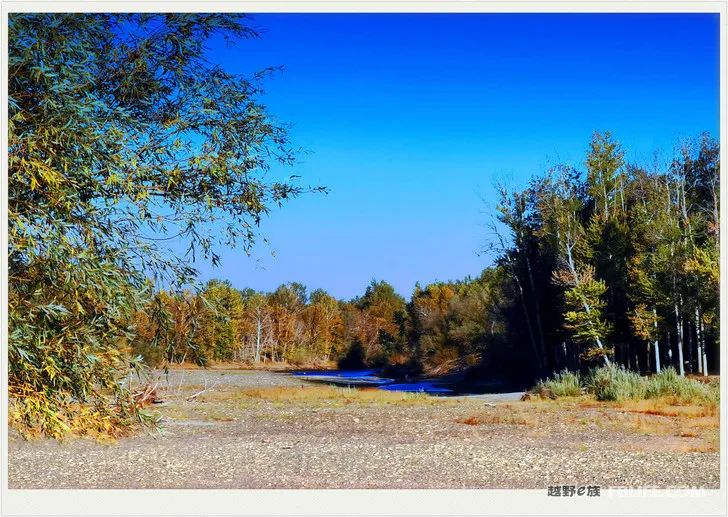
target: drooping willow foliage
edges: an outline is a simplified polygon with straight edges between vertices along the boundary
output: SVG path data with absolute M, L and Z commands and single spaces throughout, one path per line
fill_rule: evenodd
M 265 177 L 272 163 L 292 164 L 296 156 L 285 127 L 270 117 L 261 101 L 261 82 L 270 70 L 248 78 L 231 74 L 207 60 L 205 44 L 212 36 L 235 42 L 256 36 L 242 16 L 218 14 L 120 15 L 108 14 L 11 14 L 9 21 L 9 380 L 12 420 L 28 431 L 60 436 L 70 429 L 110 431 L 138 417 L 123 379 L 135 365 L 127 350 L 134 327 L 133 314 L 145 303 L 150 283 L 181 285 L 193 278 L 192 258 L 202 255 L 218 263 L 217 247 L 239 245 L 247 251 L 255 242 L 259 220 L 270 208 L 308 190 L 287 179 L 278 181 Z M 166 245 L 173 239 L 189 245 L 185 257 L 170 253 Z

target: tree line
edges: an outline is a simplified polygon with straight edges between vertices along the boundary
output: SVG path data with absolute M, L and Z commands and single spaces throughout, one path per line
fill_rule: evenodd
M 533 179 L 524 191 L 502 188 L 489 248 L 496 253 L 496 262 L 478 277 L 416 287 L 408 300 L 396 293 L 389 283 L 373 281 L 363 295 L 347 301 L 338 300 L 319 288 L 309 294 L 301 283 L 284 284 L 271 293 L 235 289 L 226 281 L 211 281 L 199 294 L 160 292 L 139 319 L 138 343 L 148 356 L 171 361 L 285 361 L 297 364 L 336 362 L 347 367 L 402 365 L 414 371 L 436 373 L 475 365 L 514 379 L 535 379 L 563 369 L 579 370 L 599 365 L 617 364 L 642 373 L 657 372 L 669 364 L 682 374 L 716 371 L 719 357 L 719 167 L 717 142 L 706 135 L 680 145 L 676 157 L 664 166 L 648 168 L 627 163 L 620 145 L 608 134 L 595 133 L 589 144 L 584 171 L 562 164 Z
M 296 282 L 287 283 L 268 293 L 247 289 L 237 290 L 228 281 L 211 280 L 200 291 L 158 292 L 136 316 L 134 347 L 149 363 L 157 365 L 187 361 L 205 365 L 215 362 L 233 361 L 254 363 L 281 362 L 303 365 L 329 365 L 334 362 L 345 368 L 359 368 L 369 366 L 408 365 L 412 368 L 429 367 L 451 367 L 469 360 L 472 364 L 484 343 L 481 334 L 494 333 L 495 321 L 487 328 L 491 293 L 487 276 L 458 282 L 437 282 L 422 288 L 417 286 L 408 303 L 388 282 L 373 280 L 362 295 L 350 300 L 338 300 L 322 289 L 316 289 L 308 293 L 306 287 Z

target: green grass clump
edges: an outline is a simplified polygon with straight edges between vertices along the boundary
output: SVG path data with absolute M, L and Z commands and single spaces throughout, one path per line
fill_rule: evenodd
M 600 401 L 616 401 L 653 399 L 670 397 L 679 403 L 696 403 L 712 405 L 719 405 L 719 383 L 703 383 L 687 377 L 681 377 L 674 368 L 669 367 L 650 377 L 644 377 L 621 366 L 604 366 L 591 370 L 584 380 L 584 389 Z M 530 391 L 544 398 L 555 398 L 580 395 L 582 391 L 581 380 L 578 374 L 565 370 L 556 374 L 550 379 L 541 381 Z
M 673 397 L 682 402 L 700 401 L 715 404 L 719 404 L 719 387 L 715 384 L 705 384 L 693 379 L 685 377 L 681 377 L 674 368 L 669 367 L 646 380 L 647 384 L 645 398 Z
M 572 372 L 566 369 L 556 374 L 552 378 L 540 381 L 532 391 L 542 397 L 555 398 L 571 396 L 577 396 L 581 395 L 581 385 L 578 373 Z
M 586 380 L 587 391 L 595 396 L 597 400 L 604 401 L 620 401 L 629 399 L 637 400 L 646 398 L 647 392 L 647 380 L 637 373 L 627 370 L 622 367 L 612 367 L 604 366 L 591 371 Z

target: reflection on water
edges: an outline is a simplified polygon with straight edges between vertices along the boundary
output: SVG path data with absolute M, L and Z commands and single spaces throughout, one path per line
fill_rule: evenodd
M 313 370 L 296 372 L 292 375 L 303 377 L 311 381 L 319 382 L 348 387 L 377 387 L 384 390 L 408 392 L 422 392 L 437 395 L 457 394 L 454 390 L 445 386 L 442 381 L 429 379 L 407 382 L 379 376 L 382 370 L 372 369 L 363 370 L 345 370 L 329 371 Z

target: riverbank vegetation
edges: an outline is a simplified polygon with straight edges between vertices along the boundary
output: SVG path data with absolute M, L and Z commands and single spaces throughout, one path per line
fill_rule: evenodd
M 137 349 L 153 362 L 193 361 L 204 365 L 213 361 L 280 362 L 310 366 L 336 360 L 342 368 L 401 367 L 392 371 L 435 374 L 471 367 L 481 375 L 497 375 L 522 384 L 564 370 L 586 373 L 588 369 L 619 377 L 668 371 L 657 379 L 692 373 L 704 375 L 717 370 L 719 357 L 718 176 L 718 144 L 706 135 L 685 143 L 665 169 L 649 169 L 625 162 L 620 145 L 609 135 L 596 133 L 589 145 L 584 171 L 562 165 L 534 178 L 528 188 L 520 192 L 503 189 L 489 249 L 496 253 L 495 263 L 476 278 L 417 286 L 407 300 L 384 281 L 373 281 L 362 295 L 351 300 L 338 300 L 319 288 L 308 294 L 305 285 L 288 283 L 269 293 L 238 290 L 225 281 L 210 281 L 198 294 L 159 292 L 138 317 Z M 565 373 L 559 386 L 572 379 Z
M 627 370 L 622 367 L 609 367 L 603 366 L 593 370 L 583 377 L 576 373 L 565 370 L 556 374 L 551 378 L 539 382 L 530 392 L 541 397 L 555 399 L 563 397 L 572 397 L 590 394 L 600 401 L 609 401 L 642 400 L 668 398 L 676 403 L 693 403 L 716 407 L 719 405 L 719 382 L 715 379 L 705 382 L 692 378 L 680 376 L 674 368 L 669 367 L 651 376 L 643 376 L 636 372 Z

